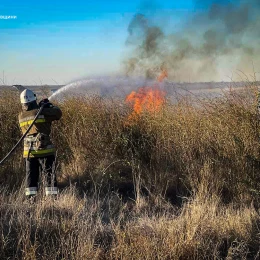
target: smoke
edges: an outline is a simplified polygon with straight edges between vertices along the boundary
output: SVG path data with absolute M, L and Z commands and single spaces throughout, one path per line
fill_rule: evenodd
M 155 78 L 161 70 L 167 68 L 170 79 L 184 81 L 219 81 L 227 78 L 232 71 L 240 70 L 246 73 L 252 73 L 253 69 L 252 61 L 256 65 L 260 64 L 260 0 L 241 0 L 233 2 L 201 0 L 195 3 L 194 12 L 187 17 L 179 26 L 179 30 L 171 33 L 167 32 L 163 26 L 159 26 L 160 22 L 158 19 L 157 24 L 149 19 L 144 14 L 138 13 L 132 19 L 128 27 L 128 37 L 125 44 L 132 50 L 124 63 L 125 69 L 127 75 L 144 75 L 149 78 Z
M 147 18 L 142 14 L 136 14 L 133 18 L 128 27 L 129 36 L 126 42 L 127 45 L 138 46 L 134 50 L 132 56 L 126 62 L 126 71 L 127 75 L 134 73 L 143 74 L 144 72 L 147 78 L 153 77 L 152 73 L 153 67 L 149 64 L 153 64 L 153 66 L 156 64 L 156 59 L 158 59 L 160 65 L 162 62 L 163 57 L 161 50 L 161 41 L 164 37 L 162 30 L 157 26 L 151 26 Z

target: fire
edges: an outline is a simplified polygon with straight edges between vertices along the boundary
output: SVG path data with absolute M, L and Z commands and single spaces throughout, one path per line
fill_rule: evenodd
M 168 77 L 168 72 L 165 68 L 164 70 L 162 70 L 161 74 L 157 77 L 157 81 L 160 82 L 161 82 L 166 78 Z
M 136 114 L 141 114 L 143 111 L 154 112 L 158 111 L 161 107 L 164 101 L 164 92 L 158 89 L 154 89 L 150 87 L 142 87 L 140 88 L 139 88 L 138 92 L 133 91 L 127 96 L 126 101 L 127 103 L 132 104 L 133 108 L 133 112 Z
M 139 88 L 137 92 L 133 91 L 127 96 L 125 101 L 132 106 L 133 110 L 132 114 L 129 116 L 128 121 L 134 119 L 143 112 L 153 113 L 158 112 L 161 108 L 165 100 L 165 93 L 161 90 L 158 87 L 156 83 L 153 87 L 143 87 Z M 157 80 L 158 82 L 162 82 L 168 75 L 167 71 L 163 70 L 159 76 L 158 75 Z

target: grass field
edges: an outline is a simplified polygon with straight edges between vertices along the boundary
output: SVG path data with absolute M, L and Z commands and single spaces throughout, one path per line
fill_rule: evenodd
M 259 117 L 257 111 L 257 88 L 251 83 L 244 90 L 232 91 L 220 98 L 195 102 L 188 98 L 179 98 L 179 102 L 173 104 L 166 100 L 158 112 L 144 111 L 133 119 L 131 106 L 116 99 L 94 96 L 71 98 L 56 103 L 63 111 L 63 118 L 54 124 L 52 136 L 57 148 L 57 172 L 60 188 L 60 196 L 57 201 L 52 201 L 40 194 L 35 205 L 31 205 L 26 202 L 23 195 L 24 165 L 21 146 L 0 169 L 0 182 L 2 187 L 0 191 L 0 259 L 260 259 L 260 219 L 259 215 L 260 197 L 260 158 Z M 5 97 L 0 96 L 0 158 L 8 152 L 20 137 L 17 117 L 20 107 L 18 94 L 6 91 Z

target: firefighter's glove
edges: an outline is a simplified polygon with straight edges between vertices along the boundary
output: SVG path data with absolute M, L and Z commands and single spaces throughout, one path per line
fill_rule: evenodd
M 43 99 L 39 102 L 39 106 L 43 106 L 43 104 L 45 108 L 52 108 L 53 106 L 51 102 L 50 104 L 50 101 L 46 98 L 44 99 Z

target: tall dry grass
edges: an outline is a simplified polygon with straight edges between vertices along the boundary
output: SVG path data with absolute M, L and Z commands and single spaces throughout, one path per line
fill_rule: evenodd
M 223 98 L 212 100 L 206 100 L 198 105 L 193 105 L 189 100 L 184 99 L 175 104 L 167 103 L 160 112 L 155 114 L 145 113 L 132 122 L 128 122 L 128 117 L 131 112 L 129 108 L 113 100 L 104 99 L 100 97 L 92 97 L 73 99 L 68 100 L 60 105 L 63 111 L 64 115 L 60 123 L 55 125 L 54 138 L 59 150 L 59 174 L 61 178 L 70 182 L 75 181 L 83 185 L 91 184 L 97 187 L 106 186 L 120 188 L 120 184 L 133 182 L 143 188 L 149 193 L 168 197 L 173 200 L 177 200 L 179 196 L 188 196 L 199 191 L 210 192 L 219 195 L 223 201 L 228 202 L 234 201 L 251 203 L 252 200 L 258 203 L 259 195 L 259 154 L 259 123 L 257 111 L 257 101 L 255 95 L 255 88 L 252 87 L 241 93 L 230 93 Z
M 225 206 L 216 197 L 195 197 L 187 201 L 182 208 L 177 208 L 162 200 L 152 207 L 148 197 L 142 197 L 138 204 L 133 201 L 124 202 L 115 194 L 111 194 L 101 199 L 98 194 L 81 198 L 75 188 L 69 188 L 62 191 L 58 200 L 54 201 L 40 197 L 35 205 L 30 205 L 23 200 L 23 191 L 10 193 L 4 190 L 0 191 L 0 259 L 7 259 L 259 259 L 260 250 L 259 245 L 259 214 L 253 206 L 246 207 L 242 205 L 238 207 L 233 205 Z
M 18 121 L 18 114 L 21 108 L 19 102 L 19 94 L 15 92 L 11 91 L 1 91 L 0 94 L 0 154 L 1 160 L 12 148 L 20 138 L 20 131 Z M 22 174 L 24 166 L 21 154 L 22 154 L 22 147 L 20 146 L 14 153 L 13 157 L 4 164 L 0 166 L 0 184 L 6 185 L 6 183 L 17 184 L 21 183 L 23 178 Z
M 57 103 L 63 111 L 63 118 L 53 125 L 53 139 L 58 149 L 57 172 L 60 186 L 65 188 L 56 202 L 45 200 L 41 194 L 36 204 L 31 206 L 24 200 L 23 193 L 22 183 L 24 176 L 24 165 L 21 155 L 21 146 L 0 169 L 0 180 L 3 186 L 9 186 L 0 192 L 1 203 L 0 216 L 1 247 L 0 258 L 37 259 L 226 259 L 258 259 L 260 250 L 259 209 L 259 172 L 260 168 L 259 121 L 257 110 L 256 86 L 249 86 L 243 92 L 231 91 L 221 98 L 196 101 L 186 98 L 180 98 L 178 103 L 171 103 L 169 99 L 158 114 L 144 113 L 134 120 L 128 121 L 132 110 L 121 100 L 111 99 L 94 96 L 67 99 Z M 20 107 L 17 93 L 9 92 L 6 99 L 0 94 L 0 157 L 4 156 L 20 137 L 17 118 Z

